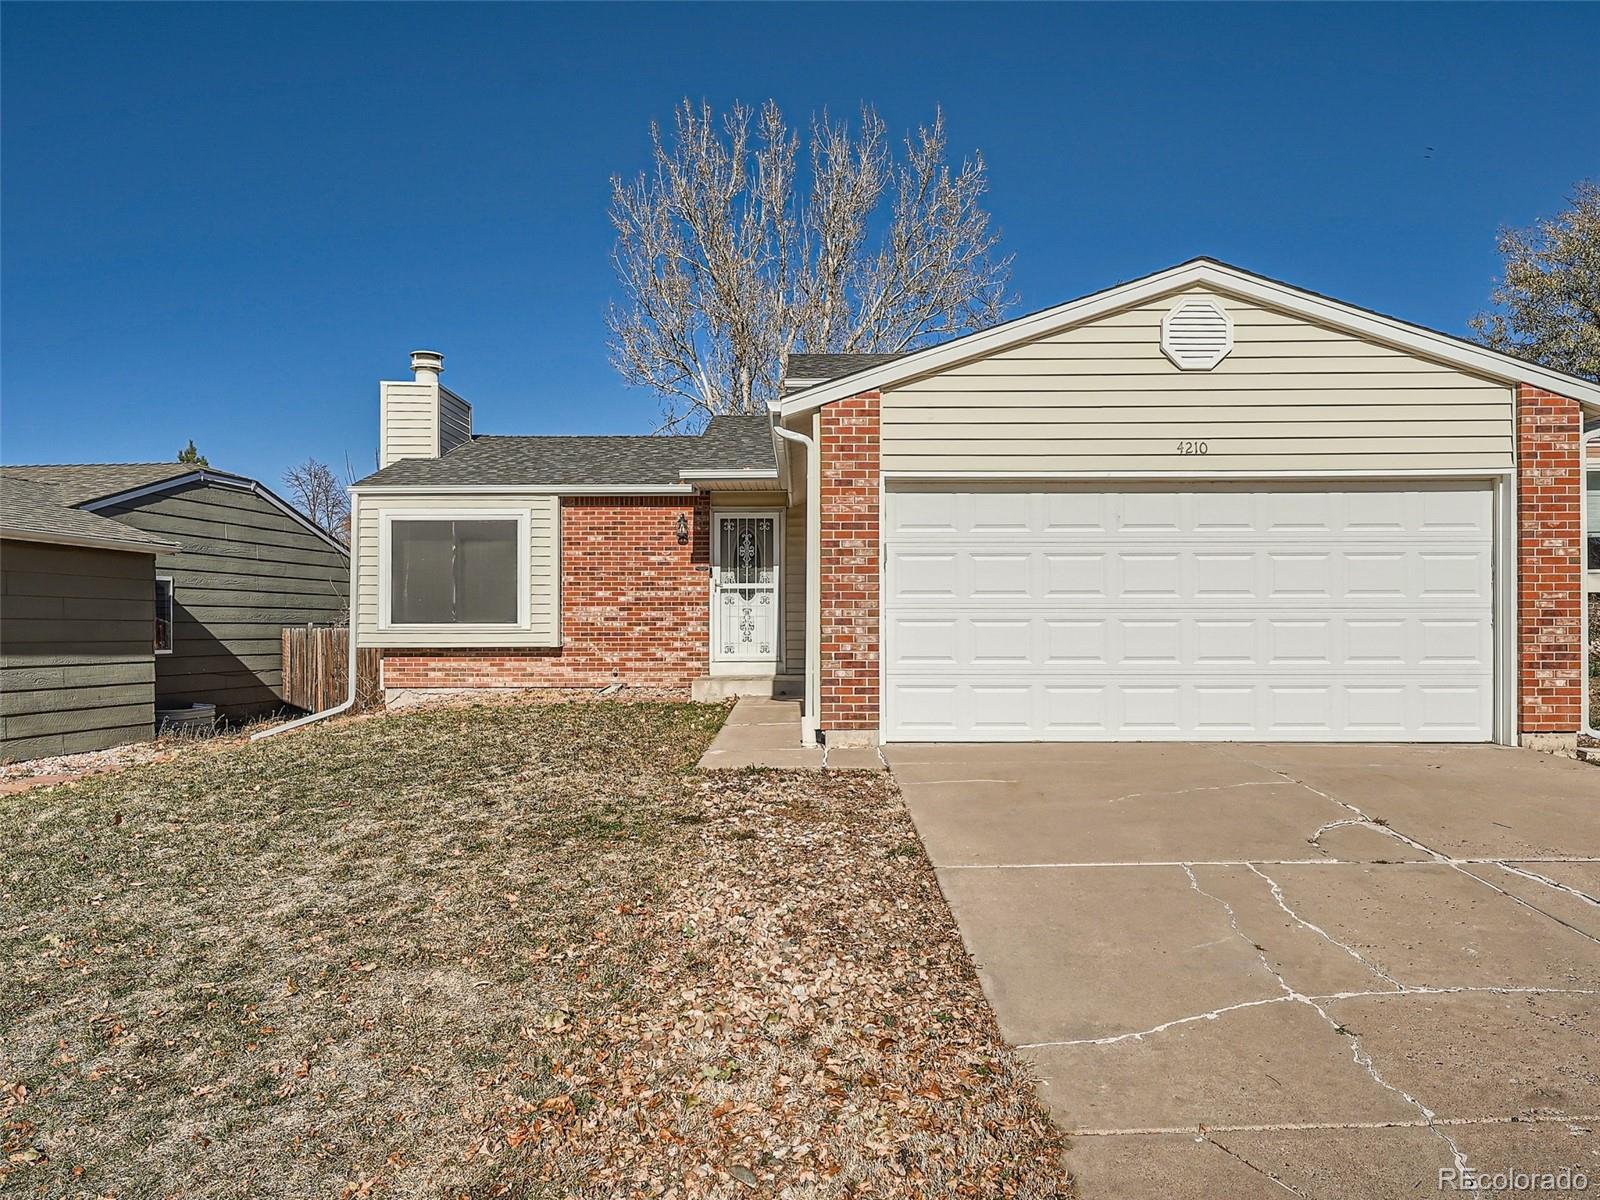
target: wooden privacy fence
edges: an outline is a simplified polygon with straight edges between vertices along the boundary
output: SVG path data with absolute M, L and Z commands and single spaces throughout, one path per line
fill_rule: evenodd
M 349 628 L 307 625 L 282 629 L 282 677 L 284 702 L 310 712 L 321 711 L 342 703 L 347 697 Z M 358 650 L 357 669 L 357 711 L 372 709 L 382 706 L 380 671 L 381 652 L 375 647 Z

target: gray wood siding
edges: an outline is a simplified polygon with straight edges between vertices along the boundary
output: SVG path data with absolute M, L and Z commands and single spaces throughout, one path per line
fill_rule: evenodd
M 0 757 L 7 761 L 101 749 L 154 736 L 155 671 L 152 645 L 154 614 L 153 555 L 0 540 Z
M 282 705 L 281 629 L 289 625 L 342 623 L 347 615 L 348 558 L 268 501 L 250 492 L 214 484 L 200 484 L 136 499 L 127 505 L 100 510 L 101 514 L 181 543 L 182 552 L 158 559 L 152 574 L 174 578 L 175 629 L 173 653 L 156 656 L 156 695 L 164 703 L 212 702 L 229 717 L 247 717 L 278 708 Z
M 1214 370 L 1179 370 L 1160 350 L 1161 322 L 1177 293 L 906 382 L 883 393 L 881 462 L 886 472 L 985 472 L 989 474 L 1075 472 L 1346 470 L 1503 470 L 1512 466 L 1513 402 L 1508 386 L 1210 290 L 1191 289 L 1219 301 L 1234 322 L 1234 349 Z M 1206 442 L 1205 457 L 1180 455 L 1179 441 Z
M 471 409 L 469 404 L 441 385 L 438 398 L 439 411 L 438 432 L 439 442 L 438 451 L 441 455 L 471 439 Z

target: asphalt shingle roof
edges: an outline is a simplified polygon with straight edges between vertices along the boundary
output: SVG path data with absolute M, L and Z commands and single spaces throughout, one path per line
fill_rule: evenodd
M 791 380 L 830 381 L 903 357 L 902 353 L 851 353 L 847 354 L 793 354 L 787 359 L 786 379 Z
M 62 502 L 68 505 L 84 504 L 107 496 L 147 486 L 191 473 L 203 468 L 191 463 L 166 462 L 162 463 L 65 464 L 0 467 L 4 480 L 20 479 L 56 487 Z
M 775 463 L 768 416 L 757 414 L 714 417 L 699 436 L 513 436 L 481 435 L 435 459 L 404 459 L 358 481 L 357 486 L 457 486 L 678 485 L 680 470 L 727 470 L 774 469 Z
M 0 534 L 19 535 L 29 540 L 114 542 L 157 550 L 177 548 L 177 543 L 74 507 L 58 486 L 26 476 L 22 468 L 0 468 Z

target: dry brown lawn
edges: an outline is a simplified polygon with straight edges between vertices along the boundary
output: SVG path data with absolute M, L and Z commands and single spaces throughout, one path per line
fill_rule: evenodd
M 1067 1191 L 1059 1144 L 1018 1059 L 1003 1045 L 897 793 L 887 779 L 862 773 L 703 775 L 692 768 L 726 710 L 664 703 L 449 709 L 366 720 L 253 745 L 206 749 L 64 787 L 0 799 L 7 836 L 0 901 L 0 1190 L 26 1197 L 1050 1196 Z

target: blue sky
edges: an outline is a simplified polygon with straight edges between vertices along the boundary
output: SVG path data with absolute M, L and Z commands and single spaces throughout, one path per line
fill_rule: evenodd
M 1600 175 L 1600 6 L 754 6 L 4 5 L 0 287 L 0 458 L 7 462 L 168 459 L 191 436 L 215 464 L 276 483 L 285 467 L 310 455 L 365 472 L 374 459 L 377 379 L 406 376 L 406 351 L 421 345 L 446 353 L 446 381 L 473 402 L 479 432 L 640 432 L 653 426 L 657 400 L 623 385 L 607 362 L 603 316 L 613 289 L 607 179 L 646 164 L 648 124 L 686 95 L 718 105 L 774 97 L 793 118 L 874 102 L 895 131 L 946 109 L 953 151 L 983 150 L 991 171 L 990 209 L 1015 260 L 1014 286 L 1025 312 L 1203 253 L 1443 330 L 1461 332 L 1496 273 L 1494 229 L 1557 210 L 1575 180 Z

